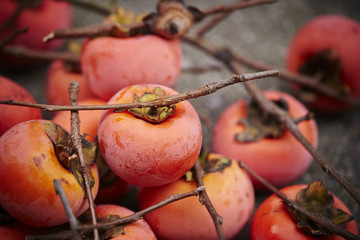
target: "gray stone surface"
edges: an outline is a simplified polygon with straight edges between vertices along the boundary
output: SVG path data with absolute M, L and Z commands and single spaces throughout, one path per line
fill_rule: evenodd
M 315 16 L 332 13 L 346 15 L 360 22 L 360 2 L 356 0 L 345 0 L 341 1 L 331 0 L 291 0 L 287 1 L 283 0 L 273 4 L 245 9 L 237 12 L 206 35 L 209 40 L 221 46 L 228 46 L 238 53 L 276 66 L 283 67 L 288 45 L 294 33 L 305 23 Z M 360 166 L 358 162 L 360 155 L 360 109 L 354 109 L 338 116 L 326 116 L 316 113 L 316 119 L 319 129 L 319 152 L 347 179 L 356 186 L 360 188 Z M 238 99 L 248 95 L 240 84 L 220 90 L 210 96 L 191 100 L 196 109 L 202 114 L 209 117 L 214 124 L 224 108 Z M 11 71 L 0 67 L 0 74 L 10 77 L 23 84 L 36 98 L 40 102 L 44 103 L 44 78 L 46 73 L 47 63 L 36 68 L 26 71 Z M 319 179 L 323 180 L 326 186 L 348 205 L 359 223 L 360 211 L 359 205 L 330 177 L 325 174 L 316 163 L 313 163 L 306 173 L 294 183 L 307 183 Z M 179 92 L 195 89 L 209 82 L 220 80 L 230 77 L 233 73 L 225 71 L 214 71 L 198 75 L 183 73 L 180 78 L 176 88 Z M 197 66 L 219 65 L 219 63 L 201 52 L 188 45 L 183 44 L 184 54 L 184 67 Z M 75 9 L 75 26 L 83 26 L 101 21 L 101 16 L 79 9 Z M 276 89 L 290 92 L 288 83 L 276 78 L 256 81 L 262 89 Z M 118 1 L 125 6 L 138 12 L 152 10 L 156 1 L 139 0 L 137 1 Z M 190 3 L 203 9 L 220 4 L 229 4 L 236 1 L 197 0 Z M 209 145 L 211 136 L 208 130 L 204 129 L 204 142 Z M 257 206 L 268 194 L 266 193 L 257 193 Z M 248 239 L 248 227 L 239 235 L 237 239 Z

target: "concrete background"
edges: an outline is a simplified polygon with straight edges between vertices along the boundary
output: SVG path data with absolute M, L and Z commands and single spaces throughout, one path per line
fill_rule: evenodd
M 288 45 L 293 35 L 301 26 L 314 17 L 323 14 L 339 14 L 348 16 L 360 22 L 360 2 L 356 0 L 319 0 L 315 1 L 309 0 L 283 0 L 270 5 L 258 6 L 236 12 L 206 35 L 207 39 L 221 46 L 228 46 L 239 54 L 277 66 L 283 67 Z M 319 152 L 342 174 L 353 184 L 360 189 L 360 166 L 358 162 L 360 155 L 360 109 L 353 109 L 345 113 L 335 116 L 326 116 L 316 113 L 315 117 L 319 130 Z M 211 95 L 197 99 L 191 101 L 198 111 L 208 117 L 214 124 L 224 108 L 238 99 L 247 95 L 243 87 L 239 84 L 221 90 Z M 34 95 L 38 102 L 45 103 L 44 92 L 44 80 L 48 64 L 44 64 L 33 69 L 25 71 L 11 71 L 0 66 L 0 74 L 11 78 L 21 83 Z M 359 222 L 360 214 L 360 207 L 333 179 L 325 174 L 316 163 L 313 163 L 305 174 L 294 183 L 309 183 L 320 178 L 329 189 L 345 202 Z M 186 73 L 181 75 L 176 88 L 179 92 L 195 89 L 207 83 L 231 77 L 231 73 L 225 70 L 221 71 L 213 71 L 197 75 Z M 195 66 L 221 65 L 201 52 L 186 44 L 183 44 L 184 55 L 183 68 Z M 101 16 L 76 8 L 74 26 L 83 26 L 95 23 L 101 22 Z M 117 1 L 125 7 L 139 13 L 154 9 L 156 1 L 143 0 L 131 1 Z M 274 89 L 281 90 L 291 93 L 287 82 L 275 78 L 265 80 L 256 81 L 262 89 Z M 198 0 L 186 2 L 204 9 L 220 4 L 230 4 L 235 1 Z M 257 207 L 269 193 L 257 193 Z M 204 128 L 204 142 L 209 145 L 211 136 L 208 130 Z M 239 239 L 248 239 L 248 227 L 236 238 Z M 134 206 L 127 201 L 135 196 L 134 191 L 125 202 L 130 207 Z

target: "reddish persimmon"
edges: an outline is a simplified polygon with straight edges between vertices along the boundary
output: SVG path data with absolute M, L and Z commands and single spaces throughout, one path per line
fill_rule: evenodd
M 65 212 L 60 199 L 56 194 L 54 188 L 54 180 L 57 179 L 61 181 L 63 187 L 70 205 L 75 215 L 78 216 L 84 212 L 88 207 L 88 200 L 84 198 L 85 194 L 78 180 L 66 167 L 77 170 L 76 166 L 72 168 L 71 160 L 67 162 L 67 165 L 60 163 L 60 159 L 64 160 L 70 147 L 65 145 L 55 149 L 54 141 L 58 141 L 63 136 L 60 131 L 60 127 L 49 121 L 43 120 L 33 120 L 21 123 L 13 127 L 0 137 L 0 203 L 5 210 L 14 217 L 23 222 L 29 225 L 42 227 L 51 226 L 62 224 L 67 222 L 68 218 Z M 98 172 L 96 164 L 92 164 L 90 177 L 93 186 L 92 191 L 94 198 L 98 190 L 99 182 Z M 58 150 L 64 150 L 59 154 Z
M 48 34 L 55 29 L 61 29 L 68 28 L 72 25 L 73 15 L 71 4 L 66 2 L 51 0 L 41 1 L 29 1 L 29 6 L 22 10 L 15 20 L 16 21 L 3 31 L 0 32 L 0 41 L 17 29 L 21 29 L 27 26 L 28 28 L 27 32 L 17 37 L 9 44 L 14 45 L 21 45 L 32 49 L 51 50 L 59 48 L 65 40 L 55 40 L 48 43 L 43 43 L 43 38 Z M 0 25 L 4 24 L 9 19 L 19 6 L 19 3 L 24 1 L 5 0 L 1 0 L 0 17 Z
M 360 25 L 355 21 L 347 17 L 338 15 L 325 15 L 316 17 L 306 24 L 296 33 L 291 42 L 288 51 L 286 61 L 286 68 L 295 73 L 300 73 L 312 76 L 319 77 L 321 82 L 343 94 L 348 94 L 356 98 L 360 98 L 360 69 L 358 65 L 360 61 Z M 349 108 L 349 105 L 337 100 L 304 88 L 298 85 L 294 85 L 294 89 L 302 100 L 311 107 L 317 110 L 330 113 L 343 111 L 345 109 Z
M 277 136 L 273 137 L 267 137 L 246 141 L 241 141 L 237 140 L 238 134 L 254 133 L 259 129 L 252 128 L 254 123 L 262 122 L 266 126 L 269 121 L 262 118 L 265 115 L 259 114 L 253 123 L 249 123 L 247 119 L 251 119 L 249 112 L 249 102 L 245 100 L 241 99 L 229 106 L 221 115 L 214 128 L 212 143 L 213 150 L 230 158 L 244 162 L 248 167 L 275 186 L 281 186 L 289 183 L 303 174 L 312 162 L 312 156 L 292 134 L 288 129 Z M 277 91 L 264 91 L 265 98 L 275 101 L 283 98 L 287 103 L 290 116 L 295 119 L 303 117 L 308 114 L 308 110 L 304 107 L 302 103 L 286 93 Z M 308 121 L 303 121 L 297 124 L 299 130 L 310 143 L 316 147 L 318 142 L 318 133 L 316 124 L 313 119 Z M 256 179 L 252 178 L 254 185 L 257 189 L 261 189 L 262 186 Z
M 313 237 L 302 232 L 297 226 L 297 225 L 288 212 L 285 206 L 280 198 L 274 194 L 273 194 L 264 201 L 257 209 L 252 221 L 250 232 L 250 240 L 285 240 L 289 239 L 296 240 L 315 240 L 320 239 L 325 240 L 340 240 L 344 238 L 335 235 L 332 237 Z M 296 201 L 296 196 L 299 191 L 306 188 L 308 185 L 292 185 L 281 189 L 281 192 L 291 199 Z M 340 199 L 333 195 L 334 201 L 334 207 L 342 210 L 349 214 L 350 212 L 344 203 Z M 345 229 L 353 233 L 358 234 L 357 226 L 355 221 L 351 221 L 346 224 Z
M 113 110 L 104 111 L 99 123 L 98 133 L 98 137 L 100 148 L 105 160 L 114 173 L 129 183 L 142 186 L 153 186 L 165 184 L 173 181 L 179 178 L 187 172 L 194 164 L 200 151 L 202 143 L 202 132 L 200 120 L 196 111 L 188 101 L 183 101 L 167 108 L 143 108 L 143 110 L 148 112 L 151 119 L 151 112 L 161 118 L 166 113 L 173 113 L 167 119 L 159 123 L 154 123 L 139 117 L 135 116 L 132 112 L 139 110 L 141 115 L 141 109 L 136 109 L 114 113 Z M 108 104 L 132 103 L 141 97 L 148 96 L 144 93 L 150 93 L 155 94 L 157 90 L 162 89 L 166 95 L 172 95 L 177 93 L 176 91 L 167 87 L 152 84 L 146 85 L 133 85 L 120 91 L 109 100 Z
M 157 239 L 154 233 L 148 224 L 144 219 L 140 219 L 133 223 L 122 226 L 113 228 L 115 229 L 110 229 L 111 233 L 104 232 L 108 236 L 112 236 L 112 234 L 116 233 L 119 235 L 112 237 L 105 239 L 116 240 L 131 240 L 135 239 L 140 240 L 155 240 Z M 98 205 L 95 210 L 97 216 L 100 220 L 100 222 L 106 222 L 110 220 L 115 220 L 118 218 L 123 218 L 128 216 L 134 214 L 134 212 L 124 207 L 118 205 L 108 204 L 104 204 L 102 205 Z
M 101 110 L 85 110 L 83 111 L 79 111 L 80 125 L 80 134 L 87 134 L 86 139 L 90 141 L 94 141 L 96 137 L 98 128 L 98 124 L 101 114 Z M 58 124 L 64 129 L 70 133 L 70 119 L 71 115 L 69 111 L 62 111 L 56 113 L 52 119 L 52 121 Z M 79 100 L 78 105 L 103 105 L 107 103 L 101 100 L 92 98 L 92 99 Z
M 0 121 L 0 136 L 9 129 L 13 126 L 21 122 L 34 119 L 42 119 L 42 112 L 38 109 L 26 107 L 6 105 L 0 105 L 0 110 L 1 114 Z M 13 99 L 14 100 L 32 103 L 36 103 L 36 102 L 32 95 L 24 88 L 20 85 L 13 81 L 5 77 L 0 76 L 0 100 L 9 100 Z
M 69 95 L 68 90 L 70 82 L 75 81 L 79 82 L 80 90 L 78 97 L 78 100 L 83 100 L 89 98 L 95 98 L 95 95 L 91 91 L 84 76 L 80 73 L 75 71 L 67 70 L 65 62 L 58 60 L 54 60 L 51 64 L 48 69 L 46 77 L 46 98 L 48 103 L 54 105 L 69 105 Z
M 255 203 L 254 190 L 250 179 L 247 173 L 238 166 L 237 162 L 226 159 L 223 156 L 215 154 L 209 154 L 210 161 L 221 158 L 227 161 L 220 164 L 226 163 L 226 167 L 223 170 L 206 173 L 203 179 L 207 193 L 218 214 L 223 217 L 223 222 L 222 226 L 225 238 L 230 239 L 236 236 L 243 228 L 252 214 Z M 166 206 L 146 214 L 144 217 L 155 233 L 160 239 L 190 239 L 194 240 L 199 239 L 218 239 L 215 227 L 212 219 L 205 207 L 199 201 L 198 197 L 191 197 L 174 202 Z M 148 187 L 140 188 L 138 194 L 138 201 L 140 209 L 144 209 L 165 199 L 171 195 L 188 192 L 193 190 L 197 187 L 195 181 L 188 181 L 183 177 L 174 182 L 166 185 L 155 187 Z
M 81 68 L 89 84 L 92 91 L 99 97 L 107 101 L 117 92 L 124 87 L 137 84 L 158 84 L 170 87 L 174 86 L 181 71 L 181 66 L 182 54 L 180 40 L 167 40 L 157 36 L 151 35 L 126 38 L 104 37 L 95 38 L 84 43 L 83 49 L 81 55 Z

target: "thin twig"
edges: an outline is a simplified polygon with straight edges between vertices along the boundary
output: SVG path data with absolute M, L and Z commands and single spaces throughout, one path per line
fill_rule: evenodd
M 251 68 L 259 71 L 263 71 L 271 69 L 279 69 L 280 73 L 280 79 L 290 81 L 307 87 L 313 90 L 346 103 L 350 104 L 354 106 L 360 107 L 360 99 L 355 98 L 350 95 L 346 95 L 342 94 L 335 90 L 325 85 L 320 83 L 313 78 L 303 75 L 296 74 L 289 71 L 285 69 L 274 66 L 257 61 L 240 55 L 229 51 L 228 49 L 224 48 L 221 49 L 217 48 L 208 42 L 189 36 L 184 36 L 183 39 L 186 42 L 198 46 L 198 48 L 219 59 L 226 62 L 234 60 Z
M 201 192 L 199 196 L 199 201 L 205 206 L 209 213 L 214 223 L 216 230 L 218 239 L 220 240 L 224 240 L 225 238 L 224 233 L 222 228 L 223 218 L 218 214 L 209 197 L 206 191 L 205 187 L 204 187 L 204 191 Z M 204 172 L 200 165 L 198 161 L 197 160 L 194 166 L 195 180 L 197 186 L 199 187 L 204 186 L 203 178 L 204 178 Z
M 230 78 L 223 80 L 209 83 L 205 85 L 198 89 L 160 98 L 149 102 L 130 103 L 124 104 L 91 105 L 79 105 L 75 106 L 67 105 L 54 105 L 40 104 L 16 101 L 17 100 L 0 100 L 0 104 L 23 106 L 42 109 L 43 110 L 51 112 L 56 111 L 88 110 L 104 110 L 115 109 L 118 111 L 122 111 L 130 108 L 141 107 L 158 107 L 175 104 L 179 102 L 211 94 L 227 86 L 248 81 L 269 77 L 278 76 L 279 72 L 275 69 L 276 70 L 272 70 L 252 73 L 246 73 L 239 75 L 234 75 Z
M 73 146 L 78 156 L 80 163 L 82 176 L 84 180 L 85 190 L 87 200 L 88 198 L 89 205 L 92 224 L 96 225 L 95 203 L 93 198 L 88 175 L 87 168 L 84 157 L 82 149 L 82 145 L 80 135 L 80 121 L 79 114 L 77 110 L 73 110 L 71 113 L 71 137 Z M 79 83 L 74 81 L 69 84 L 69 90 L 70 102 L 72 106 L 78 106 L 78 95 L 80 88 Z M 97 229 L 94 229 L 93 232 L 94 236 L 94 240 L 99 240 L 99 234 Z
M 278 1 L 276 0 L 255 0 L 251 1 L 244 1 L 240 2 L 230 5 L 226 6 L 222 5 L 217 6 L 204 10 L 202 10 L 203 13 L 208 16 L 214 14 L 225 12 L 229 12 L 255 6 L 263 4 L 268 4 L 273 3 Z
M 18 36 L 26 32 L 27 32 L 28 28 L 27 26 L 21 29 L 16 29 L 8 36 L 1 41 L 0 42 L 0 49 L 6 45 L 7 44 L 15 40 L 17 36 Z
M 78 55 L 74 53 L 68 52 L 63 52 L 49 51 L 32 49 L 21 46 L 5 46 L 0 49 L 0 52 L 13 56 L 17 57 L 33 59 L 47 61 L 57 60 L 61 60 L 72 63 L 79 63 L 80 59 Z
M 118 26 L 114 23 L 106 23 L 102 24 L 98 24 L 82 27 L 66 29 L 62 29 L 54 30 L 47 35 L 43 38 L 43 42 L 47 42 L 51 40 L 62 38 L 79 38 L 88 37 L 92 38 L 101 35 L 107 34 L 114 30 Z
M 80 235 L 77 231 L 76 228 L 79 224 L 77 219 L 72 211 L 71 207 L 66 196 L 65 192 L 63 188 L 60 180 L 56 179 L 54 181 L 54 186 L 56 194 L 59 195 L 61 200 L 66 214 L 69 220 L 70 229 L 73 237 L 76 240 L 81 240 L 81 236 Z
M 203 36 L 217 25 L 227 18 L 231 15 L 231 12 L 223 12 L 218 15 L 213 17 L 209 22 L 201 27 L 195 34 L 196 37 L 199 38 L 203 37 Z
M 346 238 L 344 239 L 359 240 L 360 237 L 348 231 L 342 227 L 332 222 L 330 219 L 315 212 L 309 211 L 301 207 L 298 203 L 294 201 L 289 198 L 270 183 L 250 169 L 242 161 L 238 161 L 239 166 L 245 170 L 253 177 L 258 180 L 261 184 L 282 199 L 284 204 L 288 206 L 289 208 L 294 210 L 302 214 L 318 225 L 327 230 L 340 236 Z
M 19 16 L 23 10 L 24 10 L 31 0 L 22 0 L 24 1 L 20 1 L 20 2 L 14 11 L 8 19 L 1 25 L 0 26 L 0 32 L 1 32 L 8 28 L 12 27 Z

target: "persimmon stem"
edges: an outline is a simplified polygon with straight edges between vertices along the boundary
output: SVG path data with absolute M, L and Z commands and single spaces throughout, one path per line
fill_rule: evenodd
M 203 86 L 198 89 L 185 92 L 169 96 L 159 98 L 153 101 L 149 102 L 130 103 L 124 104 L 91 105 L 78 105 L 74 106 L 68 105 L 55 105 L 39 104 L 24 102 L 13 100 L 0 100 L 0 104 L 23 106 L 42 109 L 43 110 L 51 112 L 56 111 L 63 111 L 96 110 L 105 110 L 114 109 L 117 111 L 122 111 L 126 110 L 130 108 L 149 107 L 155 107 L 168 106 L 183 101 L 211 94 L 227 86 L 248 81 L 269 77 L 278 76 L 279 72 L 275 69 L 266 71 L 251 73 L 246 73 L 238 75 L 234 75 L 230 78 L 223 80 L 209 83 Z
M 77 232 L 76 227 L 77 226 L 79 225 L 78 221 L 73 213 L 69 203 L 62 185 L 60 180 L 56 179 L 54 181 L 54 186 L 56 194 L 59 195 L 59 196 L 61 200 L 66 214 L 69 220 L 70 229 L 73 237 L 76 240 L 81 240 L 81 237 L 79 233 Z
M 96 225 L 95 203 L 92 195 L 92 191 L 90 186 L 87 168 L 84 157 L 83 153 L 81 140 L 80 133 L 80 121 L 79 114 L 77 110 L 71 110 L 71 138 L 73 146 L 74 147 L 79 159 L 81 168 L 81 173 L 84 180 L 85 190 L 85 194 L 89 204 L 91 218 L 92 224 Z M 78 95 L 80 88 L 78 82 L 74 81 L 70 83 L 69 88 L 70 103 L 73 107 L 78 105 Z M 97 229 L 93 229 L 94 240 L 99 240 L 99 233 Z

